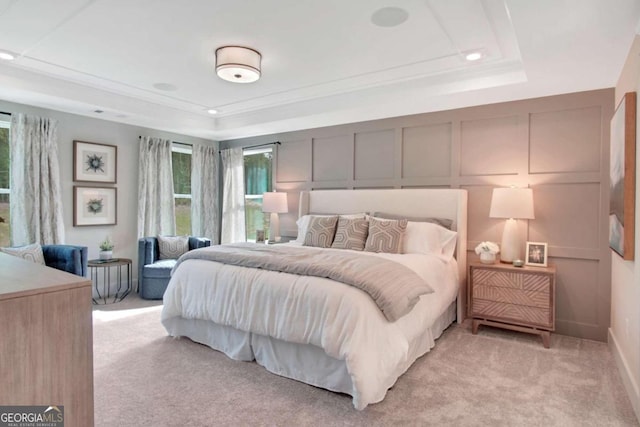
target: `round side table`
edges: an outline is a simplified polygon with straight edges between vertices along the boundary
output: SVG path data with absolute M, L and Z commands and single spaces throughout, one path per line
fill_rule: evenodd
M 94 288 L 97 294 L 97 298 L 93 298 L 93 304 L 105 304 L 118 302 L 125 298 L 131 291 L 132 287 L 132 260 L 123 258 L 113 258 L 115 259 L 105 260 L 97 259 L 88 261 L 88 267 L 90 271 L 90 276 L 94 285 Z M 111 296 L 111 284 L 112 269 L 116 287 L 116 292 Z M 100 289 L 100 277 L 102 277 L 101 283 L 102 293 Z M 126 287 L 123 287 L 123 281 L 126 281 Z M 126 273 L 122 270 L 126 266 Z

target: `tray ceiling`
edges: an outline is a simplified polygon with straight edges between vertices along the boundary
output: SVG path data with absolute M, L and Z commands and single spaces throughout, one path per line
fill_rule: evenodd
M 614 86 L 633 39 L 640 12 L 640 1 L 615 0 L 616 8 L 600 0 L 448 0 L 312 0 L 231 1 L 193 0 L 186 2 L 162 0 L 0 0 L 0 49 L 16 53 L 15 61 L 0 61 L 0 99 L 217 140 L 344 123 Z M 215 73 L 215 48 L 226 45 L 243 45 L 262 53 L 262 78 L 252 84 L 234 84 L 219 79 Z M 380 10 L 391 7 L 405 11 L 407 20 L 396 26 L 379 26 Z M 477 62 L 466 61 L 466 53 L 478 50 L 484 55 Z M 207 109 L 217 109 L 218 115 L 208 115 Z

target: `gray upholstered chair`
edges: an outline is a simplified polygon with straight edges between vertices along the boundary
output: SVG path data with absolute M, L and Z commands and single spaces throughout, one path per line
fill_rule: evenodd
M 160 254 L 158 240 L 156 237 L 145 237 L 138 240 L 138 289 L 142 299 L 162 299 L 169 282 L 172 268 L 176 265 L 177 259 L 159 259 Z M 210 246 L 212 242 L 207 238 L 189 236 L 188 243 L 189 250 Z

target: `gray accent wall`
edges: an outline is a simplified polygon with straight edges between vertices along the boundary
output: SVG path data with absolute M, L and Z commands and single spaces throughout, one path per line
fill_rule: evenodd
M 468 246 L 471 250 L 482 240 L 500 242 L 504 221 L 488 218 L 492 188 L 512 185 L 533 188 L 536 219 L 519 223 L 526 240 L 549 243 L 549 261 L 557 266 L 556 327 L 558 333 L 606 342 L 610 313 L 611 258 L 608 243 L 608 205 L 609 123 L 613 113 L 614 89 L 600 90 L 394 118 L 227 141 L 221 143 L 222 148 L 280 141 L 275 158 L 275 187 L 288 193 L 289 213 L 281 215 L 281 231 L 283 236 L 295 236 L 298 197 L 300 190 L 383 188 L 463 188 L 469 191 Z

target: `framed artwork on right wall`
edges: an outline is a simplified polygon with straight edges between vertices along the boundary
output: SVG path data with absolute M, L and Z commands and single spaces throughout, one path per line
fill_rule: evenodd
M 611 122 L 610 155 L 610 196 L 609 219 L 609 246 L 625 260 L 634 260 L 635 247 L 635 189 L 636 127 L 636 92 L 627 92 L 617 107 Z

